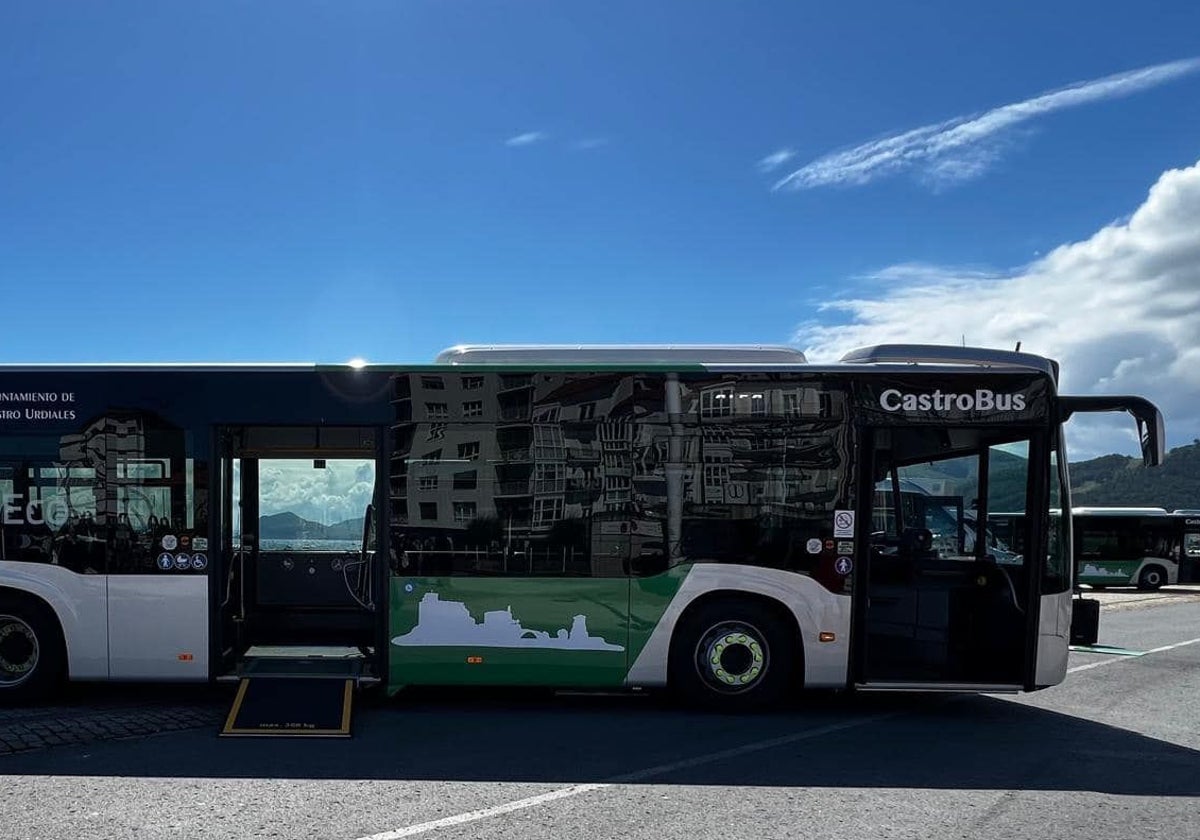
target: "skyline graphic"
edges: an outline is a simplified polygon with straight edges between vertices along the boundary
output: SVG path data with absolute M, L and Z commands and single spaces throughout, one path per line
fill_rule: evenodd
M 464 602 L 443 600 L 438 593 L 428 592 L 423 595 L 418 605 L 418 622 L 410 632 L 392 638 L 392 644 L 399 646 L 462 646 L 504 648 L 538 648 L 604 651 L 624 651 L 624 646 L 611 643 L 599 636 L 592 636 L 587 629 L 587 616 L 575 615 L 569 628 L 560 628 L 552 635 L 545 631 L 526 628 L 513 616 L 511 605 L 505 609 L 484 612 L 482 622 L 476 622 Z

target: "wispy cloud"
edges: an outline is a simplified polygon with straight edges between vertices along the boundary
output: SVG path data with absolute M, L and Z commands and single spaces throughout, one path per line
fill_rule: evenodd
M 513 136 L 504 141 L 506 146 L 513 147 L 521 147 L 531 145 L 547 139 L 547 135 L 543 132 L 539 131 L 532 131 Z
M 571 143 L 571 148 L 578 151 L 585 151 L 594 150 L 609 145 L 610 141 L 607 137 L 598 136 L 596 137 L 590 137 L 578 140 Z
M 981 174 L 998 158 L 1005 133 L 1016 126 L 1049 113 L 1098 101 L 1125 96 L 1154 87 L 1200 70 L 1200 58 L 1192 58 L 1138 69 L 1078 83 L 980 113 L 962 116 L 868 142 L 846 150 L 825 155 L 792 172 L 775 183 L 773 188 L 798 190 L 833 185 L 861 185 L 878 178 L 914 168 L 933 183 L 943 184 L 966 180 Z M 760 162 L 760 166 L 776 156 L 772 155 Z
M 781 149 L 771 154 L 766 156 L 759 161 L 757 165 L 760 171 L 765 173 L 773 171 L 795 156 L 795 152 L 790 149 Z

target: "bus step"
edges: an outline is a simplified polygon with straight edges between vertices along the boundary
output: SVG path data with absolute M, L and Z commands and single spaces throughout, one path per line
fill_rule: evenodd
M 220 736 L 295 737 L 351 737 L 351 717 L 355 680 L 317 677 L 248 676 L 241 680 L 232 707 L 220 732 Z

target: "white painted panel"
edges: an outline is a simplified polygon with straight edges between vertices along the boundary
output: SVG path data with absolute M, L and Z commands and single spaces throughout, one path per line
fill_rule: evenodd
M 1068 591 L 1063 593 L 1040 596 L 1037 658 L 1034 684 L 1041 687 L 1056 685 L 1065 680 L 1069 651 L 1069 638 L 1072 609 L 1072 593 Z
M 180 681 L 208 679 L 209 597 L 207 577 L 202 575 L 164 575 L 114 575 L 109 577 L 109 637 L 111 678 L 115 680 L 146 679 Z
M 693 566 L 631 668 L 626 680 L 628 685 L 661 686 L 666 684 L 670 642 L 677 620 L 689 603 L 698 597 L 714 590 L 738 591 L 765 595 L 786 604 L 795 617 L 801 633 L 805 668 L 804 687 L 842 687 L 846 685 L 850 650 L 851 597 L 830 592 L 810 577 L 793 572 L 761 567 L 712 563 Z M 836 633 L 836 641 L 827 643 L 818 642 L 818 634 L 824 631 Z
M 74 679 L 104 679 L 108 678 L 107 576 L 80 574 L 54 564 L 6 561 L 0 561 L 0 585 L 31 593 L 46 601 L 57 615 L 63 630 L 67 651 L 69 676 Z

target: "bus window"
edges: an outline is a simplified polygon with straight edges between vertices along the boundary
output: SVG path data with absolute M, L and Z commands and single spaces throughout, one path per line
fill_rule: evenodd
M 1184 535 L 1184 550 L 1187 557 L 1194 558 L 1200 558 L 1200 533 L 1188 533 Z
M 1050 510 L 1047 549 L 1047 561 L 1043 573 L 1041 590 L 1044 595 L 1066 591 L 1071 586 L 1071 573 L 1070 540 L 1071 522 L 1061 515 L 1064 483 L 1063 469 L 1064 465 L 1060 463 L 1058 448 L 1051 450 L 1050 481 Z

